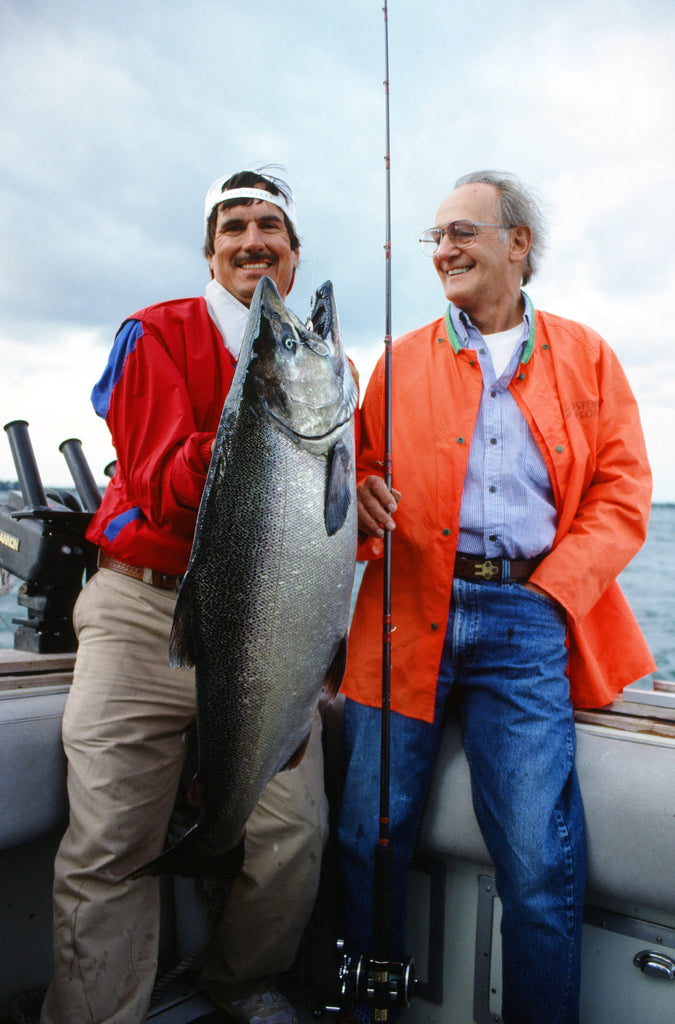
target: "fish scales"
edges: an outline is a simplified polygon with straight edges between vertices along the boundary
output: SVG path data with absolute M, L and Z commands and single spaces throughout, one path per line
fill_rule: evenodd
M 334 689 L 341 682 L 356 554 L 356 513 L 352 416 L 357 392 L 341 344 L 331 285 L 319 289 L 311 319 L 320 335 L 308 330 L 287 310 L 271 282 L 264 278 L 256 291 L 235 379 L 225 404 L 202 501 L 189 565 L 178 599 L 172 637 L 172 660 L 196 666 L 199 777 L 204 797 L 197 823 L 175 846 L 131 876 L 168 872 L 208 876 L 224 871 L 222 857 L 238 845 L 246 823 L 268 781 L 303 749 L 325 681 L 332 676 Z
M 229 762 L 256 763 L 261 777 L 270 778 L 288 762 L 307 735 L 327 668 L 346 632 L 343 610 L 337 617 L 334 611 L 348 605 L 353 580 L 352 545 L 348 530 L 328 539 L 323 518 L 323 504 L 306 500 L 306 492 L 323 494 L 325 467 L 317 457 L 296 448 L 290 440 L 246 410 L 240 419 L 233 438 L 228 486 L 203 526 L 228 542 L 203 567 L 197 562 L 202 642 L 214 652 L 224 687 L 236 682 L 236 699 L 226 703 L 213 697 L 214 680 L 198 681 L 198 734 L 200 738 L 200 776 L 207 792 L 227 785 L 232 795 L 231 806 L 221 806 L 213 819 L 214 832 L 238 838 L 258 798 L 237 799 L 236 783 L 247 793 L 253 789 L 248 774 L 234 772 Z M 201 737 L 211 736 L 216 721 L 222 738 L 217 748 L 229 751 L 226 763 L 201 742 Z M 228 577 L 227 604 L 216 618 L 211 611 L 222 597 L 219 575 Z M 322 659 L 315 656 L 318 649 L 326 652 Z

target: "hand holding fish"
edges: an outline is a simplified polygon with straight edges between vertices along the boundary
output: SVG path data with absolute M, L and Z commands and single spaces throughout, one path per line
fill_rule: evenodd
M 359 532 L 369 536 L 384 537 L 384 530 L 395 530 L 395 523 L 392 515 L 401 499 L 401 493 L 394 489 L 390 491 L 382 478 L 372 475 L 367 478 L 357 491 L 358 525 Z

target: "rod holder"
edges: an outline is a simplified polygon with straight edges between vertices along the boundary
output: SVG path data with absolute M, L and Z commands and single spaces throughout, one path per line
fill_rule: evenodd
M 48 504 L 38 469 L 28 431 L 28 422 L 24 420 L 15 420 L 5 424 L 4 429 L 7 433 L 11 452 L 18 478 L 20 488 L 25 505 L 30 507 L 45 508 Z
M 86 511 L 95 513 L 101 502 L 101 494 L 85 457 L 80 439 L 76 438 L 70 438 L 63 441 L 59 447 L 59 451 L 63 454 L 74 482 L 78 494 Z

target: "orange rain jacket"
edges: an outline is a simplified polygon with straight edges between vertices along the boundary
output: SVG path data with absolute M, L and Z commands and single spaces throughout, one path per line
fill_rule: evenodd
M 618 690 L 655 669 L 652 655 L 615 578 L 644 543 L 651 501 L 651 476 L 636 402 L 616 355 L 597 333 L 578 323 L 537 310 L 528 344 L 509 388 L 530 426 L 547 466 L 558 511 L 558 527 L 553 547 L 530 578 L 564 606 L 568 618 L 569 674 L 572 700 L 576 707 L 599 707 L 609 702 Z M 432 721 L 435 690 L 449 610 L 463 482 L 482 389 L 482 375 L 475 351 L 460 348 L 447 316 L 404 336 L 394 343 L 392 382 L 392 483 L 402 494 L 392 538 L 392 709 L 414 718 Z M 343 693 L 358 702 L 377 707 L 381 701 L 383 541 L 369 537 L 359 548 L 359 559 L 368 559 L 353 618 Z M 384 440 L 384 362 L 381 358 L 370 381 L 361 410 L 361 448 L 357 468 L 358 484 L 371 474 L 383 476 Z

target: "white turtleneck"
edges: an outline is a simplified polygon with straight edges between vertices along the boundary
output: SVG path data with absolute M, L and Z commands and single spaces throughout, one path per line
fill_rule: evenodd
M 238 359 L 249 313 L 249 309 L 240 302 L 217 281 L 213 279 L 205 286 L 205 297 L 209 314 L 219 329 L 225 345 L 235 359 Z

